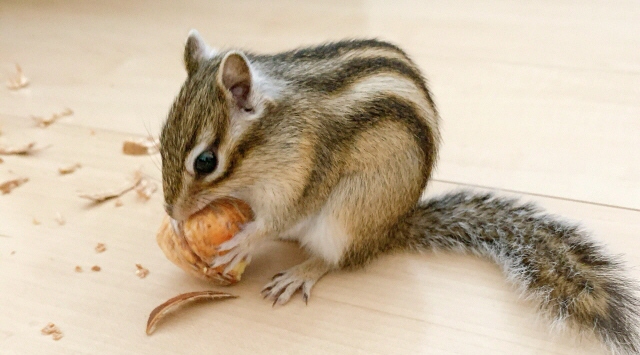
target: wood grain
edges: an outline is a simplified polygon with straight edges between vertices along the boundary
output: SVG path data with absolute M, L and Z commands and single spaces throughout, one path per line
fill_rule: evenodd
M 159 156 L 124 156 L 121 151 L 124 139 L 156 135 L 185 74 L 181 63 L 183 43 L 189 28 L 197 28 L 211 44 L 223 47 L 233 45 L 269 52 L 342 37 L 376 36 L 397 42 L 411 54 L 427 74 L 442 116 L 444 144 L 436 179 L 427 192 L 427 196 L 462 187 L 479 186 L 537 201 L 552 212 L 583 224 L 614 253 L 623 253 L 634 278 L 640 279 L 640 17 L 640 2 L 591 0 L 581 2 L 425 1 L 242 1 L 25 1 L 13 0 L 0 4 L 0 79 L 9 79 L 19 62 L 31 84 L 16 92 L 0 87 L 0 144 L 22 144 L 34 141 L 50 147 L 31 156 L 6 156 L 0 164 L 0 181 L 26 175 L 30 181 L 0 199 L 0 354 L 173 354 L 177 353 L 400 354 L 604 354 L 598 343 L 588 337 L 579 341 L 570 333 L 553 333 L 529 303 L 520 299 L 495 265 L 471 256 L 426 253 L 387 255 L 363 270 L 330 274 L 317 285 L 307 307 L 298 296 L 285 306 L 273 308 L 258 295 L 261 288 L 273 274 L 303 259 L 295 244 L 273 243 L 255 257 L 240 283 L 227 290 L 241 297 L 221 304 L 199 305 L 178 313 L 150 338 L 143 332 L 147 315 L 156 305 L 180 293 L 212 288 L 170 264 L 154 241 L 162 215 L 162 197 L 160 191 L 144 202 L 133 193 L 123 196 L 121 208 L 111 201 L 96 205 L 77 197 L 77 192 L 117 188 L 138 169 L 160 183 Z M 48 116 L 67 107 L 75 112 L 44 129 L 35 126 L 31 116 Z M 65 333 L 59 342 L 41 335 L 39 330 L 51 321 Z M 57 168 L 77 163 L 83 166 L 72 174 L 60 175 Z M 135 276 L 136 262 L 151 270 L 144 280 Z M 97 254 L 93 247 L 105 242 L 107 251 Z M 63 226 L 54 221 L 58 212 L 67 220 Z M 101 272 L 89 271 L 92 265 L 100 265 Z

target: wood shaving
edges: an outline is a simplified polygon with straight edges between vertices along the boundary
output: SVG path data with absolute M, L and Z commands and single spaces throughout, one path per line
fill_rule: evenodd
M 36 142 L 32 142 L 21 146 L 0 146 L 0 155 L 29 155 L 37 152 L 48 147 L 36 147 Z
M 105 244 L 102 243 L 98 243 L 95 248 L 95 250 L 97 253 L 101 253 L 107 250 Z
M 22 177 L 24 178 L 19 178 L 6 181 L 0 184 L 0 190 L 3 194 L 7 194 L 11 192 L 14 189 L 29 181 L 29 180 L 30 179 Z
M 7 88 L 11 90 L 17 90 L 25 87 L 29 85 L 30 81 L 29 80 L 24 74 L 21 67 L 17 64 L 16 65 L 16 72 L 15 76 L 14 76 L 8 80 L 7 84 Z
M 57 326 L 53 323 L 48 323 L 43 329 L 42 327 L 41 333 L 44 335 L 49 335 L 53 333 L 54 332 L 58 331 L 58 330 Z
M 172 311 L 191 302 L 202 300 L 219 300 L 232 298 L 236 298 L 238 296 L 218 291 L 200 291 L 198 292 L 193 292 L 181 294 L 168 300 L 154 309 L 152 311 L 149 316 L 146 329 L 146 334 L 151 335 L 154 331 L 159 321 Z
M 149 270 L 145 268 L 140 264 L 135 264 L 136 268 L 136 274 L 140 279 L 144 278 L 149 274 Z
M 94 193 L 80 193 L 79 197 L 83 198 L 88 199 L 96 203 L 104 202 L 105 201 L 121 196 L 127 192 L 135 188 L 137 182 L 128 184 L 118 189 L 111 190 Z
M 0 163 L 3 163 L 4 161 L 1 157 L 0 159 Z
M 40 225 L 41 223 L 38 219 L 34 217 L 32 221 L 33 225 Z
M 60 340 L 63 336 L 63 334 L 61 330 L 53 323 L 48 323 L 40 332 L 44 335 L 52 335 L 53 340 L 58 341 L 56 340 Z
M 118 198 L 119 199 L 116 199 L 114 206 L 117 207 L 121 207 L 123 204 L 122 200 Z
M 79 163 L 77 163 L 63 167 L 59 167 L 58 170 L 60 175 L 64 175 L 73 173 L 74 172 L 78 169 L 82 167 L 83 166 Z
M 101 192 L 93 193 L 80 193 L 79 197 L 83 198 L 88 199 L 96 203 L 104 202 L 105 201 L 122 196 L 124 194 L 134 189 L 140 182 L 143 179 L 141 174 L 138 172 L 136 172 L 133 180 L 120 188 Z
M 151 196 L 158 188 L 156 183 L 143 176 L 139 170 L 134 173 L 134 177 L 132 181 L 118 189 L 109 190 L 95 193 L 80 193 L 79 197 L 91 200 L 95 203 L 100 203 L 115 198 L 119 197 L 130 191 L 135 189 L 140 197 L 148 200 Z M 118 203 L 116 200 L 116 207 L 122 206 L 122 202 Z
M 156 183 L 145 178 L 143 178 L 136 187 L 135 189 L 139 197 L 148 200 L 155 191 L 157 191 L 157 185 Z
M 66 224 L 66 221 L 63 215 L 59 212 L 57 212 L 55 220 L 59 225 L 63 225 Z
M 77 266 L 74 268 L 75 272 L 79 273 L 84 271 L 83 270 L 81 266 Z
M 95 272 L 97 272 L 101 271 L 101 267 L 96 265 L 95 265 L 91 267 L 91 270 Z
M 47 127 L 56 121 L 60 118 L 67 116 L 73 115 L 73 111 L 69 108 L 65 108 L 62 112 L 52 114 L 50 117 L 46 118 L 38 116 L 32 116 L 32 117 L 36 123 L 36 125 L 42 128 L 46 128 Z
M 124 141 L 122 150 L 125 155 L 148 155 L 158 153 L 160 144 L 159 139 L 150 137 L 145 138 L 131 139 Z

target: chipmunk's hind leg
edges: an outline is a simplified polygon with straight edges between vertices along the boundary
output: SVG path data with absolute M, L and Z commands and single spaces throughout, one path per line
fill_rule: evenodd
M 303 300 L 307 303 L 312 289 L 316 282 L 332 269 L 332 268 L 320 258 L 312 257 L 304 262 L 277 274 L 273 277 L 272 281 L 263 288 L 262 293 L 265 298 L 273 299 L 273 305 L 279 304 L 280 305 L 287 303 L 290 299 L 298 290 L 302 291 Z
M 362 267 L 381 253 L 394 248 L 395 244 L 393 230 L 399 219 L 416 206 L 427 178 L 424 174 L 425 157 L 410 131 L 403 123 L 389 119 L 380 118 L 374 128 L 362 131 L 353 139 L 349 149 L 334 157 L 334 161 L 349 161 L 348 165 L 342 163 L 341 174 L 336 184 L 331 186 L 330 193 L 319 211 L 299 223 L 297 239 L 313 258 L 276 276 L 272 282 L 265 287 L 263 293 L 277 304 L 285 304 L 298 289 L 303 289 L 303 298 L 308 299 L 310 290 L 319 279 L 331 270 Z

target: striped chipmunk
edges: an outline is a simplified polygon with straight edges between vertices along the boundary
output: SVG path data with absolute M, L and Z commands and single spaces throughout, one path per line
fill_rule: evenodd
M 220 197 L 240 198 L 250 205 L 256 218 L 219 249 L 228 253 L 215 259 L 213 267 L 229 263 L 229 268 L 254 254 L 265 241 L 279 238 L 298 242 L 310 255 L 308 260 L 276 275 L 261 292 L 277 304 L 285 304 L 299 289 L 306 302 L 315 283 L 330 271 L 363 266 L 380 254 L 395 251 L 438 250 L 466 251 L 487 257 L 500 265 L 509 280 L 555 322 L 565 324 L 580 332 L 593 333 L 615 354 L 638 354 L 640 350 L 640 304 L 633 281 L 624 276 L 620 260 L 608 254 L 581 227 L 551 216 L 532 204 L 487 193 L 455 192 L 424 201 L 420 199 L 435 166 L 440 140 L 438 114 L 422 74 L 413 61 L 396 45 L 376 40 L 348 40 L 269 55 L 257 54 L 242 50 L 219 50 L 209 47 L 195 30 L 187 38 L 184 55 L 187 77 L 170 110 L 161 134 L 162 177 L 166 212 L 177 222 L 185 219 Z

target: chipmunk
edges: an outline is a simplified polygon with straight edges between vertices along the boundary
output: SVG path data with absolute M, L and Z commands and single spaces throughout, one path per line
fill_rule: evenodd
M 398 46 L 378 40 L 348 40 L 269 55 L 256 54 L 241 50 L 219 50 L 209 47 L 197 32 L 192 30 L 186 42 L 184 60 L 188 76 L 172 106 L 160 135 L 165 210 L 175 221 L 181 221 L 223 196 L 241 199 L 252 207 L 255 218 L 219 249 L 228 253 L 216 258 L 212 267 L 228 264 L 229 270 L 242 260 L 249 260 L 265 241 L 279 238 L 297 241 L 310 255 L 308 260 L 275 276 L 261 292 L 278 304 L 284 304 L 300 289 L 306 303 L 316 281 L 333 270 L 363 266 L 382 253 L 409 250 L 444 250 L 467 251 L 488 257 L 500 265 L 509 279 L 554 320 L 567 323 L 578 330 L 595 333 L 614 353 L 637 354 L 640 350 L 640 304 L 633 283 L 621 273 L 619 260 L 609 255 L 580 228 L 545 213 L 533 205 L 487 193 L 455 192 L 421 202 L 421 197 L 434 168 L 440 143 L 439 117 L 426 82 L 417 66 Z

